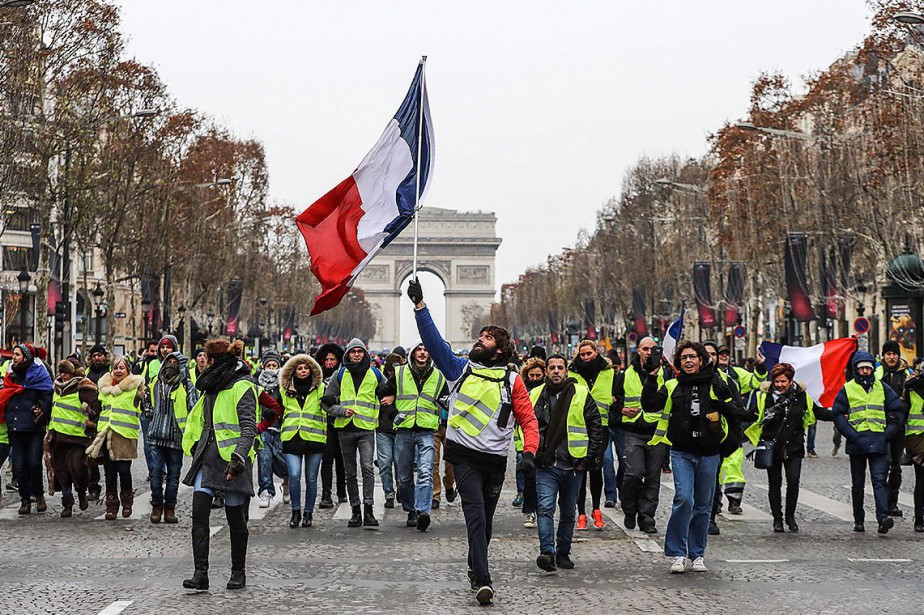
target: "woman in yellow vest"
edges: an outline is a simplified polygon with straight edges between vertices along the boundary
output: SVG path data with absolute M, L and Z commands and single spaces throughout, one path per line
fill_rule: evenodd
M 65 359 L 58 364 L 58 374 L 53 384 L 54 388 L 50 422 L 48 428 L 52 440 L 51 449 L 56 489 L 62 491 L 62 518 L 71 518 L 75 502 L 74 491 L 76 491 L 80 510 L 88 510 L 87 490 L 89 479 L 86 450 L 92 441 L 86 434 L 87 426 L 96 422 L 100 412 L 97 386 L 85 376 L 82 367 L 75 361 Z
M 786 492 L 785 515 L 786 524 L 791 532 L 798 532 L 795 514 L 798 498 L 802 461 L 805 456 L 805 437 L 807 428 L 815 423 L 814 404 L 804 388 L 793 380 L 795 372 L 793 366 L 787 363 L 779 363 L 771 369 L 768 381 L 761 384 L 756 395 L 751 397 L 752 414 L 756 413 L 756 421 L 745 430 L 745 435 L 756 446 L 760 440 L 773 443 L 773 464 L 767 469 L 769 502 L 773 518 L 773 531 L 779 533 L 784 532 L 781 490 L 784 472 L 787 486 Z
M 122 516 L 126 518 L 132 515 L 133 495 L 131 468 L 132 460 L 137 458 L 138 439 L 141 427 L 140 420 L 144 378 L 131 374 L 129 361 L 124 356 L 117 356 L 113 359 L 111 372 L 101 377 L 98 385 L 101 408 L 97 435 L 87 452 L 91 458 L 103 460 L 106 488 L 105 504 L 106 508 L 105 518 L 112 521 L 116 518 L 121 499 Z
M 194 487 L 192 514 L 192 543 L 195 571 L 192 577 L 183 581 L 184 589 L 208 590 L 209 546 L 210 539 L 209 522 L 212 502 L 217 493 L 223 493 L 231 547 L 231 573 L 227 589 L 242 589 L 246 583 L 245 568 L 248 538 L 246 513 L 249 500 L 253 495 L 253 465 L 256 455 L 258 432 L 256 417 L 258 398 L 255 385 L 250 378 L 250 368 L 242 359 L 243 345 L 242 341 L 210 340 L 205 346 L 209 367 L 198 377 L 196 387 L 202 394 L 187 419 L 183 435 L 183 452 L 193 457 L 190 469 L 183 480 L 184 484 Z
M 289 359 L 282 368 L 280 382 L 283 410 L 280 437 L 288 471 L 289 489 L 292 512 L 289 527 L 313 527 L 313 512 L 317 496 L 317 481 L 327 439 L 327 414 L 321 409 L 320 400 L 324 393 L 324 387 L 321 369 L 317 362 L 307 354 L 297 354 Z M 301 498 L 301 479 L 304 471 L 306 492 L 303 509 Z

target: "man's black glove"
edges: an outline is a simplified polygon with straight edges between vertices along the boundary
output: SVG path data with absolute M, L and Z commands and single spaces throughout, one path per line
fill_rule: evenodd
M 237 454 L 232 454 L 232 457 L 226 469 L 226 474 L 236 478 L 244 472 L 246 467 L 244 462 Z
M 415 277 L 409 284 L 407 292 L 408 296 L 414 304 L 415 306 L 423 301 L 423 292 L 419 280 Z
M 533 452 L 524 452 L 518 465 L 517 469 L 525 475 L 532 476 L 535 472 L 535 460 Z

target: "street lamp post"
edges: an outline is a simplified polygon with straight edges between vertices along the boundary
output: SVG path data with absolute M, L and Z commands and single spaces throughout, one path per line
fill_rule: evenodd
M 97 281 L 96 286 L 92 292 L 95 306 L 95 344 L 101 344 L 102 330 L 101 326 L 102 322 L 102 301 L 105 294 L 99 281 Z
M 27 312 L 28 306 L 27 291 L 32 277 L 24 266 L 17 276 L 20 290 L 20 343 L 24 343 L 28 339 L 27 330 Z
M 147 340 L 149 335 L 148 328 L 148 321 L 151 304 L 150 298 L 143 295 L 141 300 L 143 324 L 143 336 L 145 343 Z

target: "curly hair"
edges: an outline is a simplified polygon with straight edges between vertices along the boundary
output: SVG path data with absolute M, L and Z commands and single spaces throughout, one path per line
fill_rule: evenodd
M 703 343 L 686 340 L 682 340 L 677 345 L 673 359 L 673 364 L 677 370 L 681 370 L 682 368 L 680 357 L 684 350 L 692 349 L 696 352 L 700 359 L 702 366 L 704 367 L 709 364 L 710 358 Z
M 233 342 L 223 339 L 213 339 L 207 341 L 204 347 L 207 357 L 211 359 L 215 359 L 229 354 L 239 358 L 243 356 L 244 344 L 242 340 L 234 340 Z

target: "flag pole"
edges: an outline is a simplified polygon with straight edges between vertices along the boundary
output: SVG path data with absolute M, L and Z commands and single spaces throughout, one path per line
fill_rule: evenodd
M 420 188 L 421 174 L 422 170 L 420 166 L 424 126 L 423 123 L 424 101 L 423 96 L 425 85 L 425 69 L 427 57 L 425 54 L 421 59 L 421 71 L 420 88 L 418 98 L 419 115 L 418 120 L 418 135 L 416 169 L 416 179 L 414 221 L 413 260 L 413 278 L 417 280 L 418 254 L 419 217 L 420 201 Z

